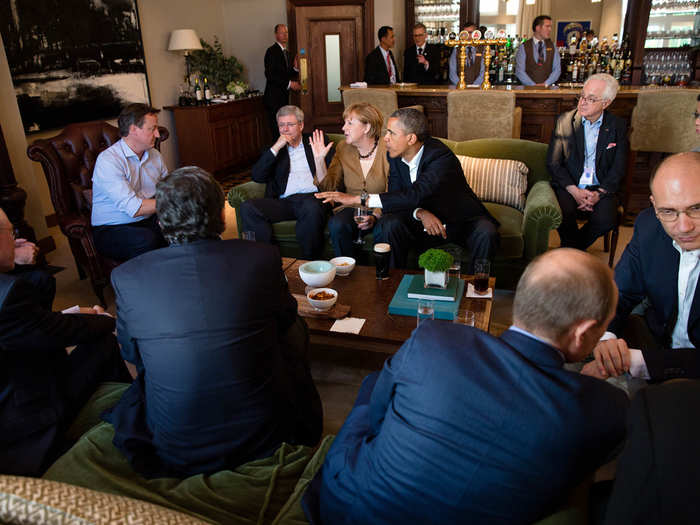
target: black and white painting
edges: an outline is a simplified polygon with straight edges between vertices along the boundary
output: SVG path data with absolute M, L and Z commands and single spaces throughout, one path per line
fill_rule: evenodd
M 21 115 L 26 133 L 61 128 L 70 123 L 115 118 L 126 104 L 134 102 L 149 103 L 149 98 L 145 63 L 136 0 L 3 0 L 0 9 L 0 27 Z

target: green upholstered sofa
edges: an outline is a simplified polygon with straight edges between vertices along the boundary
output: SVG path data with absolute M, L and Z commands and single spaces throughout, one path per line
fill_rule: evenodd
M 466 155 L 474 157 L 520 160 L 529 167 L 526 201 L 523 212 L 509 206 L 488 202 L 484 203 L 490 212 L 500 223 L 500 246 L 494 260 L 494 273 L 499 288 L 513 288 L 527 263 L 539 254 L 547 250 L 550 231 L 558 227 L 561 222 L 561 211 L 549 182 L 550 177 L 546 167 L 547 144 L 517 139 L 498 139 L 492 138 L 459 142 L 442 139 L 457 155 Z M 295 236 L 295 221 L 284 221 L 273 225 L 273 234 L 283 256 L 300 257 L 300 249 Z M 247 199 L 264 197 L 265 185 L 253 182 L 248 182 L 232 188 L 228 195 L 229 204 L 236 210 Z M 448 250 L 466 261 L 470 256 L 457 246 L 447 246 Z M 334 255 L 330 241 L 326 243 L 324 257 L 331 259 Z M 365 237 L 364 250 L 370 251 L 372 244 L 372 235 Z M 409 264 L 416 265 L 418 252 L 409 258 Z M 341 140 L 343 135 L 330 134 L 331 141 Z M 238 212 L 238 232 L 243 230 Z

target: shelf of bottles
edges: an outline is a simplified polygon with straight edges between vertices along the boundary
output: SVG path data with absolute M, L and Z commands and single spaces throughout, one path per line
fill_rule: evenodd
M 516 85 L 521 84 L 515 74 L 515 70 L 516 66 L 515 59 L 517 48 L 521 43 L 517 35 L 514 38 L 508 35 L 506 44 L 501 46 L 491 46 L 491 57 L 489 71 L 490 81 L 492 85 Z
M 648 26 L 646 35 L 645 48 L 672 48 L 686 46 L 695 46 L 700 45 L 700 0 L 652 0 Z
M 416 23 L 422 23 L 426 26 L 428 37 L 428 42 L 435 44 L 444 43 L 449 33 L 452 32 L 459 33 L 460 0 L 415 0 L 414 14 Z
M 631 48 L 628 35 L 620 45 L 616 37 L 610 43 L 605 39 L 593 46 L 583 42 L 577 46 L 576 36 L 572 38 L 569 46 L 559 48 L 561 59 L 562 72 L 559 81 L 559 85 L 579 85 L 592 75 L 598 73 L 607 73 L 613 76 L 622 84 L 630 84 L 632 73 L 632 57 Z

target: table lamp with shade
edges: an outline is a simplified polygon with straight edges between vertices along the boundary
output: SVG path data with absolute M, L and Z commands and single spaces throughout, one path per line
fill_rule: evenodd
M 196 32 L 192 29 L 178 29 L 171 32 L 170 38 L 168 46 L 168 51 L 180 52 L 184 52 L 186 65 L 187 82 L 190 86 L 190 70 L 189 55 L 191 51 L 201 50 L 202 46 L 199 38 Z

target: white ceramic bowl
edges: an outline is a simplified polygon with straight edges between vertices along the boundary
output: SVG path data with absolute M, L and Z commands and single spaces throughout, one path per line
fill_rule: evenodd
M 354 268 L 356 264 L 355 258 L 342 256 L 341 257 L 337 257 L 330 260 L 336 267 L 336 274 L 342 276 L 346 276 L 350 274 Z
M 311 290 L 307 294 L 307 298 L 310 304 L 317 310 L 325 311 L 330 309 L 337 301 L 338 293 L 336 290 L 329 288 L 316 288 Z M 312 296 L 320 292 L 324 292 L 328 293 L 333 294 L 333 298 L 321 300 L 317 299 L 313 299 Z
M 335 278 L 336 272 L 336 266 L 328 261 L 317 260 L 319 261 L 312 261 L 302 264 L 299 268 L 299 273 L 302 280 L 308 285 L 314 287 L 322 287 L 327 285 Z

